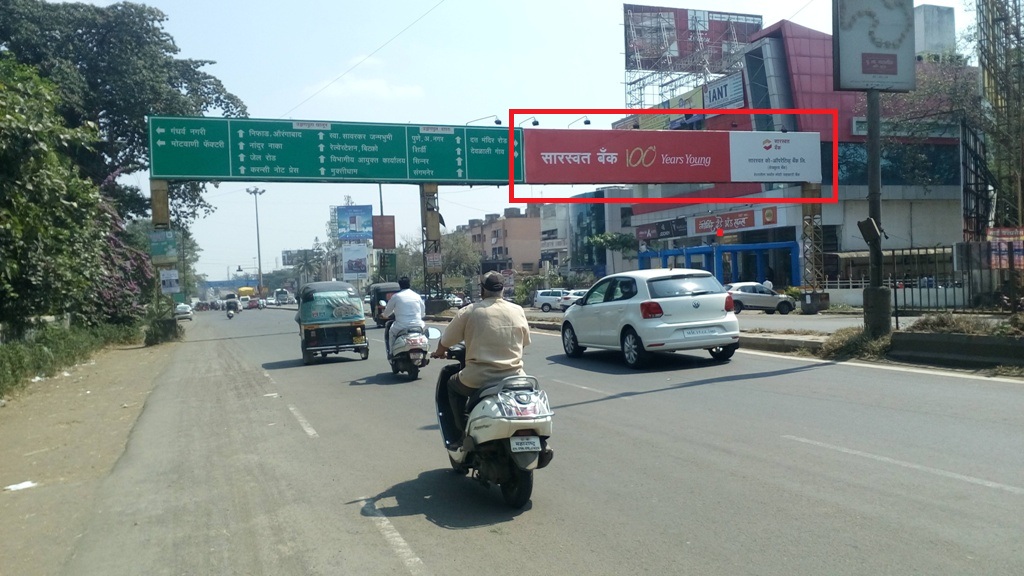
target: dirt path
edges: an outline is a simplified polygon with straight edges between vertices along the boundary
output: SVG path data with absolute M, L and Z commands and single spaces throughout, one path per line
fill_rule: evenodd
M 132 429 L 156 380 L 181 344 L 172 343 L 154 347 L 123 347 L 107 349 L 88 362 L 71 368 L 52 378 L 32 383 L 9 399 L 0 414 L 0 575 L 57 575 L 81 533 L 92 507 L 96 490 L 123 452 Z M 28 482 L 34 483 L 33 487 L 18 489 L 6 488 Z

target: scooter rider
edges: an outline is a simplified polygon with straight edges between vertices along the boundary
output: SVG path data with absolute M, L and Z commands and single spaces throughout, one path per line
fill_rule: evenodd
M 425 312 L 425 306 L 420 295 L 411 289 L 411 283 L 409 277 L 403 276 L 398 281 L 400 291 L 392 295 L 386 305 L 382 314 L 386 318 L 394 314 L 394 319 L 388 322 L 385 328 L 385 342 L 389 358 L 392 344 L 390 335 L 393 329 L 396 336 L 412 328 L 426 329 L 423 319 Z
M 448 395 L 461 437 L 465 430 L 464 416 L 468 396 L 485 384 L 509 376 L 525 374 L 523 360 L 524 347 L 531 343 L 529 325 L 523 308 L 502 298 L 504 286 L 503 276 L 499 272 L 491 271 L 481 277 L 481 299 L 459 310 L 444 332 L 432 357 L 440 359 L 445 358 L 448 348 L 463 341 L 466 347 L 465 368 L 449 377 L 447 383 Z

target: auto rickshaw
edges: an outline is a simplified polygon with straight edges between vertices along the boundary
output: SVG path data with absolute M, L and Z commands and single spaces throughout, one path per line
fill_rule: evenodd
M 370 297 L 370 303 L 373 319 L 378 327 L 382 327 L 386 324 L 387 320 L 383 315 L 384 306 L 379 303 L 389 301 L 392 295 L 400 291 L 399 283 L 395 282 L 372 283 L 368 288 L 367 292 Z
M 317 353 L 324 356 L 345 351 L 358 351 L 362 360 L 368 359 L 369 345 L 365 331 L 365 316 L 363 310 L 363 303 L 354 286 L 346 282 L 334 281 L 310 282 L 300 288 L 298 296 L 298 310 L 295 319 L 299 326 L 300 343 L 303 363 L 309 365 Z

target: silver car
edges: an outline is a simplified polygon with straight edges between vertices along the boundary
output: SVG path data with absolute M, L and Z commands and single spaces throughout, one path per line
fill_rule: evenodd
M 695 269 L 655 269 L 625 272 L 604 277 L 566 311 L 561 328 L 563 348 L 568 357 L 579 358 L 586 348 L 621 350 L 626 364 L 633 368 L 643 367 L 652 352 L 706 349 L 715 360 L 724 361 L 732 357 L 739 344 L 739 325 L 733 310 L 733 299 L 715 277 L 706 271 Z
M 777 311 L 784 315 L 788 314 L 796 308 L 796 300 L 788 295 L 779 293 L 757 282 L 738 282 L 730 284 L 726 284 L 725 287 L 733 297 L 734 311 L 737 315 L 745 309 L 762 310 L 767 314 L 773 314 Z

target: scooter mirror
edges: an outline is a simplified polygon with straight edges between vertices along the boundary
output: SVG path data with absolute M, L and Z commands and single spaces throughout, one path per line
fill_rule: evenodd
M 379 300 L 378 303 L 378 305 L 383 307 L 387 305 L 385 301 L 383 300 Z
M 436 328 L 432 327 L 427 327 L 427 333 L 428 339 L 432 340 L 436 340 L 440 338 L 442 334 L 440 330 Z

